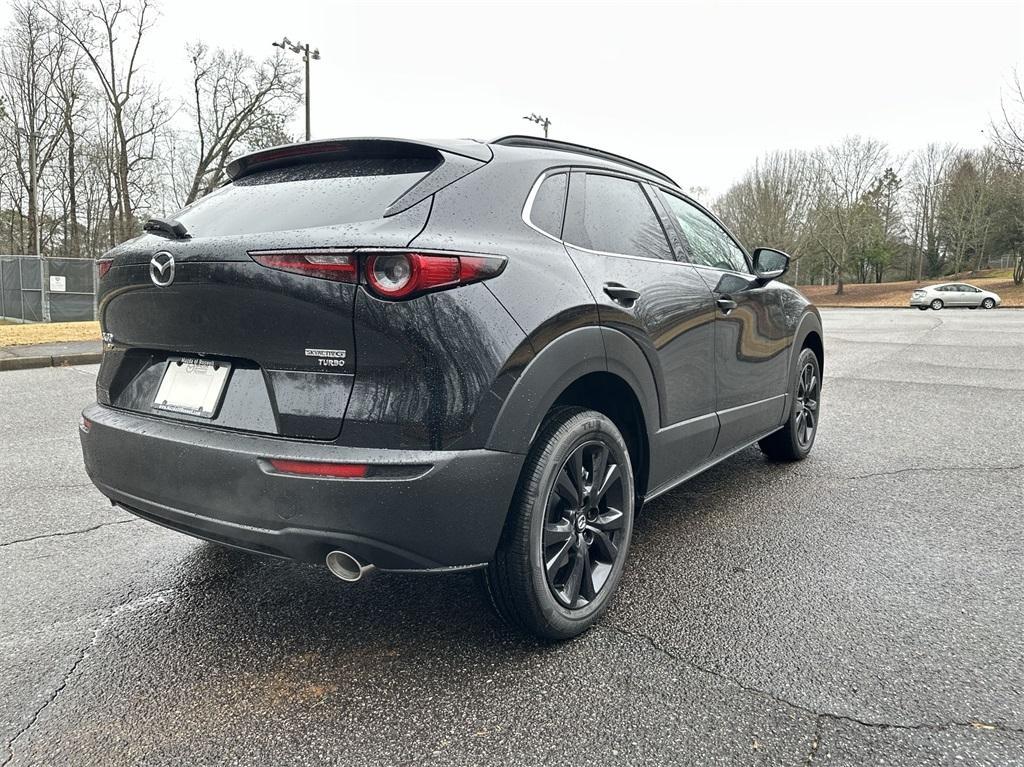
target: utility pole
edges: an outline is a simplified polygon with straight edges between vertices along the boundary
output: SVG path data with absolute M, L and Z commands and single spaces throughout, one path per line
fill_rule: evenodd
M 539 115 L 535 113 L 531 113 L 531 114 L 522 118 L 526 120 L 533 122 L 542 126 L 544 133 L 544 137 L 548 139 L 548 134 L 551 121 L 548 117 Z
M 302 55 L 305 67 L 305 140 L 310 142 L 311 136 L 310 103 L 310 60 L 320 60 L 320 51 L 316 48 L 312 49 L 308 43 L 297 42 L 293 43 L 285 36 L 281 42 L 273 42 L 272 45 Z

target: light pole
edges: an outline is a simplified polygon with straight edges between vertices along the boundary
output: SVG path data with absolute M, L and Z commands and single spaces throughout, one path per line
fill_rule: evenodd
M 320 54 L 318 49 L 311 49 L 309 44 L 300 42 L 293 43 L 285 36 L 281 42 L 272 42 L 273 46 L 288 50 L 302 55 L 305 66 L 305 138 L 307 142 L 311 139 L 310 123 L 310 60 L 320 60 Z
M 538 124 L 543 127 L 544 137 L 548 139 L 548 133 L 551 122 L 549 118 L 545 116 L 541 116 L 535 113 L 531 113 L 531 114 L 522 118 L 524 119 Z

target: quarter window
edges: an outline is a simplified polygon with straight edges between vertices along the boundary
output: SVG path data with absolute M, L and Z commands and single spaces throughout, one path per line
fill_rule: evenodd
M 720 225 L 698 208 L 682 199 L 670 194 L 662 193 L 662 197 L 682 233 L 692 263 L 720 269 L 748 273 L 749 269 L 744 253 Z
M 573 174 L 572 186 L 563 236 L 566 242 L 580 247 L 603 252 L 672 260 L 672 253 L 664 231 L 645 193 L 638 183 L 627 179 L 599 174 Z
M 557 238 L 561 238 L 562 225 L 568 179 L 568 173 L 559 173 L 548 176 L 541 184 L 534 198 L 530 213 L 530 220 L 533 225 L 545 232 Z

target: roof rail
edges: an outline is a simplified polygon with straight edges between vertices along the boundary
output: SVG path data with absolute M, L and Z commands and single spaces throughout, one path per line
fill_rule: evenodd
M 498 138 L 488 143 L 497 145 L 547 149 L 575 153 L 594 157 L 626 165 L 650 174 L 678 188 L 677 183 L 667 175 L 651 167 L 617 154 L 573 143 L 532 136 L 514 134 Z

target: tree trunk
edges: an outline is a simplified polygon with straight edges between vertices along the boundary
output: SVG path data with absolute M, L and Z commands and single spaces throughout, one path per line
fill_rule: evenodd
M 77 218 L 77 206 L 76 187 L 77 183 L 76 170 L 76 138 L 72 124 L 69 119 L 67 124 L 68 146 L 68 182 L 69 186 L 68 207 L 66 222 L 66 235 L 70 240 L 70 255 L 76 258 L 81 256 L 81 247 L 79 225 Z

